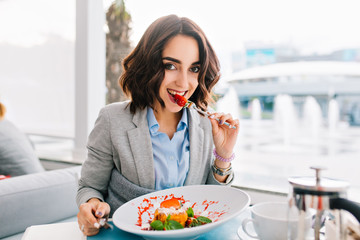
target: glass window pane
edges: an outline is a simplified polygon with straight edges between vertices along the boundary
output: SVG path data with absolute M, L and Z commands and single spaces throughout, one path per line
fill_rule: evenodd
M 25 132 L 55 136 L 74 137 L 74 59 L 75 21 L 75 1 L 67 0 L 59 2 L 40 0 L 12 0 L 10 1 L 0 1 L 0 96 L 8 110 L 7 117 Z

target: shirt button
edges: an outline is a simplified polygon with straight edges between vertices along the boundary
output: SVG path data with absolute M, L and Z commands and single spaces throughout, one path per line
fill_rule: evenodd
M 174 157 L 172 156 L 170 156 L 170 160 L 174 160 Z

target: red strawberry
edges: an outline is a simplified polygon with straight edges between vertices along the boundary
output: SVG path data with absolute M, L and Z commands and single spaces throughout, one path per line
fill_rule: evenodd
M 179 106 L 184 107 L 187 102 L 187 99 L 184 97 L 180 95 L 176 94 L 175 94 L 174 98 L 176 102 Z

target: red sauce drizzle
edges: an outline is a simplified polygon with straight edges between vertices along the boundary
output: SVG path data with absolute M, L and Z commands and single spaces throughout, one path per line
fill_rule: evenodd
M 183 204 L 189 200 L 185 200 L 183 196 L 179 197 L 175 197 L 174 193 L 169 195 L 149 197 L 149 199 L 145 198 L 143 200 L 138 207 L 138 219 L 136 225 L 141 227 L 142 225 L 142 219 L 144 214 L 146 214 L 150 218 L 149 222 L 151 222 L 151 218 L 154 212 L 148 211 L 155 207 L 151 200 L 162 201 L 164 201 L 171 198 L 174 198 L 178 200 Z M 224 205 L 224 210 L 220 211 L 209 211 L 208 213 L 208 217 L 214 221 L 212 222 L 215 222 L 219 220 L 229 209 L 228 205 Z M 206 200 L 201 203 L 201 206 L 205 206 L 202 212 L 207 210 L 211 205 L 217 204 L 220 202 L 218 201 L 210 201 Z M 194 209 L 200 203 L 194 202 L 191 207 Z
M 206 211 L 209 206 L 214 204 L 218 204 L 220 202 L 216 201 L 210 201 L 207 200 L 203 201 L 202 205 L 205 205 L 204 211 Z
M 142 216 L 145 212 L 146 213 L 150 216 L 150 213 L 148 211 L 150 208 L 154 206 L 149 199 L 144 198 L 142 203 L 138 207 L 138 220 L 136 225 L 139 226 L 143 225 L 142 224 Z
M 174 198 L 182 202 L 183 205 L 186 202 L 183 196 L 179 197 L 175 197 L 174 193 L 169 195 L 161 196 L 155 196 L 148 198 L 150 199 L 144 198 L 143 200 L 137 208 L 138 208 L 138 219 L 136 225 L 141 227 L 142 225 L 143 220 L 142 219 L 144 214 L 147 214 L 150 218 L 152 217 L 152 213 L 149 210 L 154 207 L 154 205 L 151 200 L 156 200 L 163 201 L 172 198 Z M 151 223 L 151 218 L 150 221 Z
M 214 221 L 212 222 L 215 222 L 219 220 L 223 215 L 227 213 L 230 209 L 227 205 L 224 205 L 224 207 L 222 211 L 209 211 L 208 213 L 208 217 Z

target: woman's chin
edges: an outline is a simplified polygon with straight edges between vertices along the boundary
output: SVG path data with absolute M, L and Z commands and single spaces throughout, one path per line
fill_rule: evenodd
M 170 104 L 166 104 L 166 109 L 170 112 L 176 113 L 181 111 L 182 109 L 183 108 L 179 106 L 175 103 L 168 103 Z
M 172 109 L 169 111 L 175 113 L 181 112 L 182 108 L 181 107 L 177 107 Z

